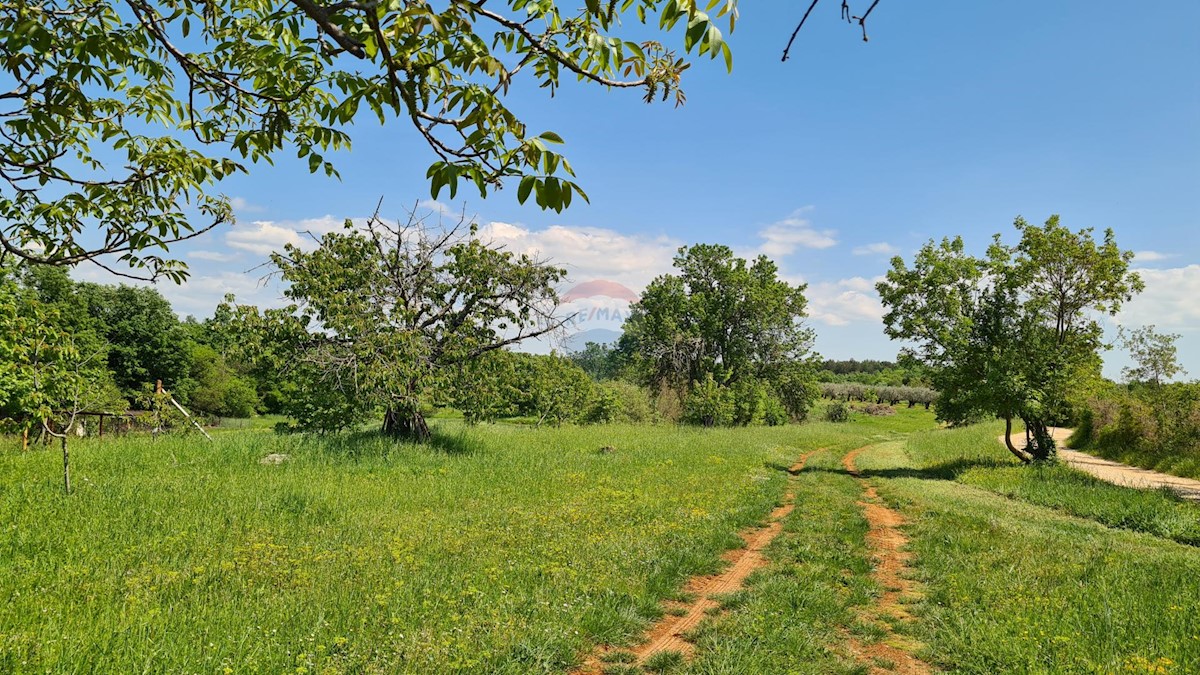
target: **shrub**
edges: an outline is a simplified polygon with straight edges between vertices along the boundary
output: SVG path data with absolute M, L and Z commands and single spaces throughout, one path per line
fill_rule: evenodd
M 766 401 L 772 395 L 767 386 L 756 380 L 743 380 L 736 383 L 729 391 L 732 409 L 732 423 L 739 425 L 762 425 L 765 420 Z
M 207 345 L 196 345 L 193 349 L 191 371 L 194 377 L 188 394 L 180 398 L 195 412 L 211 415 L 242 418 L 252 416 L 259 403 L 259 398 L 252 384 L 244 378 L 238 376 L 217 351 Z
M 765 407 L 763 413 L 763 422 L 769 426 L 780 426 L 785 424 L 790 420 L 791 416 L 781 400 L 776 396 L 769 396 L 765 402 Z
M 772 380 L 773 387 L 770 391 L 781 403 L 790 419 L 800 421 L 807 419 L 809 410 L 820 394 L 820 390 L 811 374 L 801 366 L 776 375 Z
M 1071 440 L 1072 446 L 1090 449 L 1108 458 L 1200 478 L 1200 383 L 1176 383 L 1163 385 L 1126 388 L 1113 387 L 1090 398 L 1080 416 L 1077 430 Z
M 599 383 L 586 421 L 597 423 L 616 422 L 627 423 L 652 423 L 655 419 L 655 407 L 648 391 L 638 385 L 624 381 L 615 380 Z
M 895 415 L 896 413 L 895 409 L 890 405 L 879 403 L 869 403 L 861 408 L 862 411 L 873 416 L 888 416 Z
M 666 422 L 677 423 L 683 421 L 684 413 L 683 403 L 684 395 L 664 382 L 653 397 L 654 411 L 655 417 Z
M 851 416 L 851 409 L 844 401 L 834 401 L 827 406 L 825 413 L 825 420 L 832 422 L 846 422 L 850 420 Z
M 733 419 L 733 408 L 728 389 L 716 383 L 710 372 L 703 381 L 694 383 L 684 402 L 683 411 L 683 421 L 708 427 L 729 425 Z

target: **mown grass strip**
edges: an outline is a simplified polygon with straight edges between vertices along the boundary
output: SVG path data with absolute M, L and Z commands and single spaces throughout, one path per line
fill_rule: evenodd
M 896 474 L 911 473 L 925 477 L 953 480 L 980 487 L 1016 499 L 1051 508 L 1112 527 L 1138 531 L 1193 545 L 1200 545 L 1200 504 L 1188 502 L 1165 490 L 1142 490 L 1113 485 L 1062 464 L 1039 466 L 1023 466 L 1008 457 L 995 441 L 995 425 L 986 424 L 967 428 L 914 434 L 907 439 L 906 451 L 912 460 L 913 467 L 892 470 Z
M 923 654 L 950 671 L 972 673 L 1021 672 L 1200 672 L 1200 632 L 1194 619 L 1200 612 L 1200 550 L 1144 534 L 1113 529 L 1041 506 L 1013 500 L 976 487 L 930 478 L 926 470 L 913 468 L 903 446 L 860 459 L 860 467 L 873 471 L 882 496 L 906 515 L 915 568 L 925 586 L 925 598 L 917 607 L 916 636 L 929 647 Z M 942 454 L 942 461 L 955 461 L 950 454 Z

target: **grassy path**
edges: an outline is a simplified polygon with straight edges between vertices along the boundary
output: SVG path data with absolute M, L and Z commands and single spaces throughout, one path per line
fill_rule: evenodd
M 748 528 L 738 534 L 746 546 L 728 552 L 722 557 L 729 564 L 720 574 L 695 576 L 686 583 L 683 595 L 688 601 L 666 601 L 664 616 L 647 630 L 645 639 L 631 650 L 619 650 L 603 645 L 575 674 L 586 675 L 615 671 L 613 663 L 630 664 L 626 669 L 638 672 L 635 667 L 680 662 L 692 655 L 694 648 L 690 635 L 705 618 L 720 611 L 720 603 L 723 597 L 740 591 L 749 575 L 767 565 L 763 550 L 777 538 L 783 529 L 782 521 L 793 511 L 794 488 L 790 480 L 781 504 L 771 512 L 764 526 Z M 787 471 L 793 477 L 800 473 L 809 457 L 822 450 L 805 452 Z
M 498 426 L 450 432 L 433 447 L 400 446 L 371 437 L 285 437 L 249 431 L 222 434 L 211 444 L 173 438 L 78 444 L 77 493 L 62 497 L 55 453 L 0 454 L 0 640 L 0 672 L 567 673 L 599 644 L 619 646 L 599 667 L 607 672 L 743 675 L 747 673 L 858 674 L 913 667 L 959 673 L 1034 672 L 1200 672 L 1200 507 L 1162 493 L 1116 487 L 1062 466 L 1020 467 L 997 446 L 995 425 L 939 431 L 922 411 L 900 411 L 895 417 L 775 428 L 714 430 L 609 426 L 536 430 Z M 655 653 L 630 651 L 656 625 L 666 639 Z M 258 461 L 273 451 L 290 455 L 289 462 L 266 467 Z
M 975 428 L 894 436 L 848 454 L 843 450 L 815 454 L 793 482 L 794 510 L 783 522 L 783 532 L 766 551 L 768 564 L 693 633 L 694 657 L 689 663 L 663 665 L 661 672 L 700 673 L 981 673 L 1183 673 L 1200 672 L 1200 582 L 1200 549 L 1173 541 L 1187 539 L 1200 509 L 1164 494 L 1111 486 L 1063 467 L 1017 467 L 997 449 L 992 425 Z
M 899 416 L 852 425 L 815 424 L 772 428 L 713 430 L 612 425 L 541 430 L 501 425 L 464 429 L 450 426 L 433 447 L 404 446 L 372 436 L 303 437 L 251 431 L 221 433 L 212 444 L 187 438 L 129 438 L 77 443 L 74 453 L 77 493 L 62 497 L 55 453 L 0 454 L 0 627 L 0 672 L 218 672 L 561 673 L 570 671 L 597 644 L 631 645 L 663 614 L 662 601 L 676 597 L 689 578 L 720 572 L 726 551 L 746 547 L 738 532 L 763 521 L 779 503 L 791 478 L 786 470 L 807 447 L 852 447 L 866 435 L 931 426 L 927 416 Z M 258 460 L 274 452 L 291 456 L 283 465 L 264 465 Z
M 912 633 L 927 647 L 920 653 L 936 666 L 955 672 L 1136 672 L 1177 673 L 1200 672 L 1200 633 L 1194 618 L 1200 611 L 1200 550 L 1156 536 L 1106 527 L 1092 518 L 1069 515 L 1056 508 L 1039 505 L 947 479 L 937 467 L 971 456 L 973 445 L 956 448 L 943 437 L 917 435 L 904 442 L 879 445 L 858 458 L 858 468 L 877 483 L 882 499 L 906 517 L 914 568 L 926 594 L 913 608 Z M 1062 474 L 1030 472 L 1023 480 L 1044 482 L 1039 495 L 1052 490 L 1055 481 L 1072 480 Z M 950 440 L 963 441 L 971 436 L 951 434 Z M 928 447 L 931 439 L 942 445 L 937 452 Z M 984 472 L 986 465 L 966 471 Z M 1123 503 L 1137 509 L 1136 500 Z
M 908 540 L 900 528 L 907 523 L 903 516 L 882 502 L 873 484 L 867 480 L 857 468 L 856 459 L 861 452 L 871 450 L 871 445 L 848 452 L 841 461 L 849 474 L 855 477 L 863 488 L 863 499 L 857 503 L 862 508 L 869 527 L 866 539 L 873 563 L 872 577 L 881 591 L 864 613 L 868 619 L 881 627 L 887 637 L 872 644 L 864 644 L 852 638 L 847 642 L 851 653 L 861 662 L 868 666 L 872 674 L 887 673 L 898 673 L 902 675 L 921 675 L 930 672 L 930 666 L 912 654 L 920 645 L 911 639 L 894 631 L 891 624 L 895 622 L 909 623 L 913 619 L 907 608 L 921 597 L 911 577 L 913 573 L 909 565 L 911 556 L 907 549 Z

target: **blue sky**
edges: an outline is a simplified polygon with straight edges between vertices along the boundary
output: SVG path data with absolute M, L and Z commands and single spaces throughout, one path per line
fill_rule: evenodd
M 833 358 L 892 358 L 898 348 L 883 337 L 871 281 L 885 271 L 891 253 L 909 255 L 927 239 L 961 234 L 980 251 L 993 232 L 1009 233 L 1017 214 L 1037 223 L 1058 212 L 1069 227 L 1115 228 L 1119 244 L 1135 251 L 1149 289 L 1118 320 L 1178 332 L 1183 363 L 1200 377 L 1200 39 L 1200 2 L 1175 0 L 1146 6 L 1106 0 L 975 2 L 882 0 L 869 20 L 870 43 L 862 43 L 857 27 L 839 23 L 836 0 L 823 0 L 805 27 L 787 63 L 780 63 L 781 49 L 807 3 L 743 3 L 736 32 L 728 36 L 736 63 L 730 75 L 719 61 L 699 61 L 685 74 L 686 106 L 646 105 L 637 93 L 569 84 L 552 100 L 541 89 L 515 91 L 509 104 L 535 129 L 553 129 L 566 139 L 566 153 L 592 199 L 558 215 L 515 203 L 515 185 L 485 201 L 461 191 L 453 209 L 465 208 L 517 247 L 534 248 L 567 265 L 576 281 L 611 278 L 635 289 L 668 268 L 674 247 L 693 242 L 724 242 L 742 253 L 768 252 L 792 279 L 808 282 L 819 351 Z M 180 312 L 206 316 L 227 290 L 262 305 L 276 302 L 279 289 L 255 287 L 260 272 L 246 272 L 299 230 L 329 228 L 345 217 L 364 217 L 383 196 L 386 214 L 429 197 L 424 174 L 432 156 L 405 123 L 378 124 L 364 119 L 351 130 L 355 149 L 335 156 L 342 181 L 309 175 L 303 163 L 284 160 L 225 183 L 223 189 L 237 201 L 239 224 L 181 248 L 196 277 L 185 288 L 162 288 Z M 1107 372 L 1115 376 L 1123 357 L 1110 355 Z

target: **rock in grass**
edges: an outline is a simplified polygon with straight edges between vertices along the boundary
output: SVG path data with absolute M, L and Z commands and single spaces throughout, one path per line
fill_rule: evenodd
M 610 454 L 616 452 L 616 447 L 609 445 L 600 447 L 597 454 Z
M 268 455 L 267 455 L 260 459 L 260 464 L 267 465 L 278 465 L 290 460 L 290 455 L 279 453 L 273 453 Z

